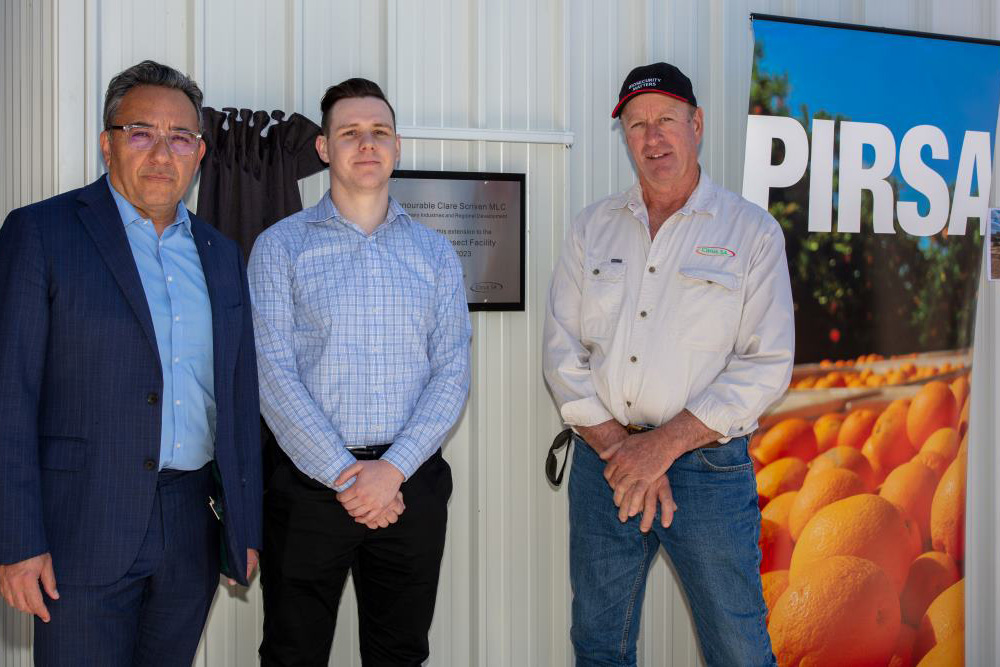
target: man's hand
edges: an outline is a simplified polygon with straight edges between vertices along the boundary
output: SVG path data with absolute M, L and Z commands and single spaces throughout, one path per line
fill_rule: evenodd
M 655 517 L 658 502 L 661 510 L 661 524 L 663 528 L 668 528 L 671 524 L 677 506 L 673 499 L 668 478 L 664 475 L 647 489 L 643 502 L 643 512 L 640 524 L 640 531 L 645 534 L 651 530 Z
M 50 622 L 50 615 L 44 603 L 39 583 L 51 599 L 59 599 L 50 553 L 45 553 L 10 565 L 0 565 L 0 593 L 11 607 L 37 616 L 45 623 Z
M 345 469 L 334 483 L 338 487 L 348 482 L 351 478 L 355 479 L 354 484 L 336 496 L 351 516 L 367 524 L 376 520 L 397 496 L 400 486 L 404 480 L 402 472 L 389 462 L 380 460 L 359 461 Z
M 665 474 L 674 460 L 669 447 L 655 431 L 630 435 L 607 448 L 601 454 L 602 460 L 608 461 L 603 474 L 614 492 L 614 503 L 619 509 L 619 518 L 623 523 L 641 511 L 646 503 L 646 497 L 652 488 Z
M 405 509 L 405 505 L 403 501 L 403 496 L 401 492 L 397 492 L 396 496 L 382 512 L 372 520 L 366 521 L 361 517 L 355 518 L 355 522 L 362 523 L 371 529 L 385 528 L 396 522 Z
M 259 559 L 259 555 L 256 549 L 248 548 L 247 551 L 247 563 L 246 578 L 249 584 L 252 575 L 258 564 Z M 239 582 L 229 577 L 228 582 L 229 586 L 234 586 Z
M 625 439 L 628 435 L 627 429 L 614 419 L 612 419 L 593 426 L 577 426 L 575 427 L 581 437 L 599 454 L 600 454 L 613 445 Z

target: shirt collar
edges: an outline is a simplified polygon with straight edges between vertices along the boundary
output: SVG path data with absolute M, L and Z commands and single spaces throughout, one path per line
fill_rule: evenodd
M 112 184 L 108 175 L 106 175 L 106 181 L 119 212 L 123 225 L 127 227 L 128 225 L 146 220 L 124 196 L 116 190 Z M 187 232 L 191 235 L 191 222 L 189 213 L 182 200 L 177 203 L 175 216 L 173 224 L 182 223 Z
M 310 220 L 313 222 L 324 222 L 335 220 L 345 224 L 356 226 L 352 222 L 344 217 L 339 211 L 333 201 L 331 191 L 328 190 L 314 208 L 315 216 Z M 375 230 L 376 232 L 384 226 L 389 224 L 399 219 L 405 219 L 409 217 L 405 210 L 391 195 L 386 217 L 383 223 Z
M 717 188 L 708 176 L 704 168 L 701 168 L 698 184 L 683 206 L 676 212 L 682 215 L 704 214 L 713 215 Z M 611 203 L 612 208 L 627 208 L 634 213 L 638 210 L 646 208 L 642 195 L 641 184 L 637 181 L 633 186 L 615 196 Z

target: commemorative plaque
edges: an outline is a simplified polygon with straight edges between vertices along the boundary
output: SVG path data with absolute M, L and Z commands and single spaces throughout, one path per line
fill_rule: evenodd
M 525 249 L 525 174 L 396 170 L 390 182 L 390 194 L 398 201 L 411 217 L 442 234 L 451 242 L 462 264 L 468 305 L 471 311 L 497 310 L 524 311 Z

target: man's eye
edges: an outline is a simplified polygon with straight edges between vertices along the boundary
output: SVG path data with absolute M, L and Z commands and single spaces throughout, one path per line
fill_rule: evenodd
M 149 139 L 153 137 L 153 133 L 149 129 L 141 128 L 134 128 L 131 133 L 132 138 L 136 139 L 143 140 Z
M 170 135 L 170 142 L 173 144 L 186 145 L 191 145 L 194 141 L 194 137 L 191 135 L 183 133 L 179 133 Z

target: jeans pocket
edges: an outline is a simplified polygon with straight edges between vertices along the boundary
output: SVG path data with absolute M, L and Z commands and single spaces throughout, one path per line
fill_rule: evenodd
M 753 469 L 753 464 L 748 453 L 748 448 L 749 435 L 731 439 L 728 443 L 714 447 L 703 447 L 694 451 L 700 463 L 709 470 L 715 472 L 741 472 Z

